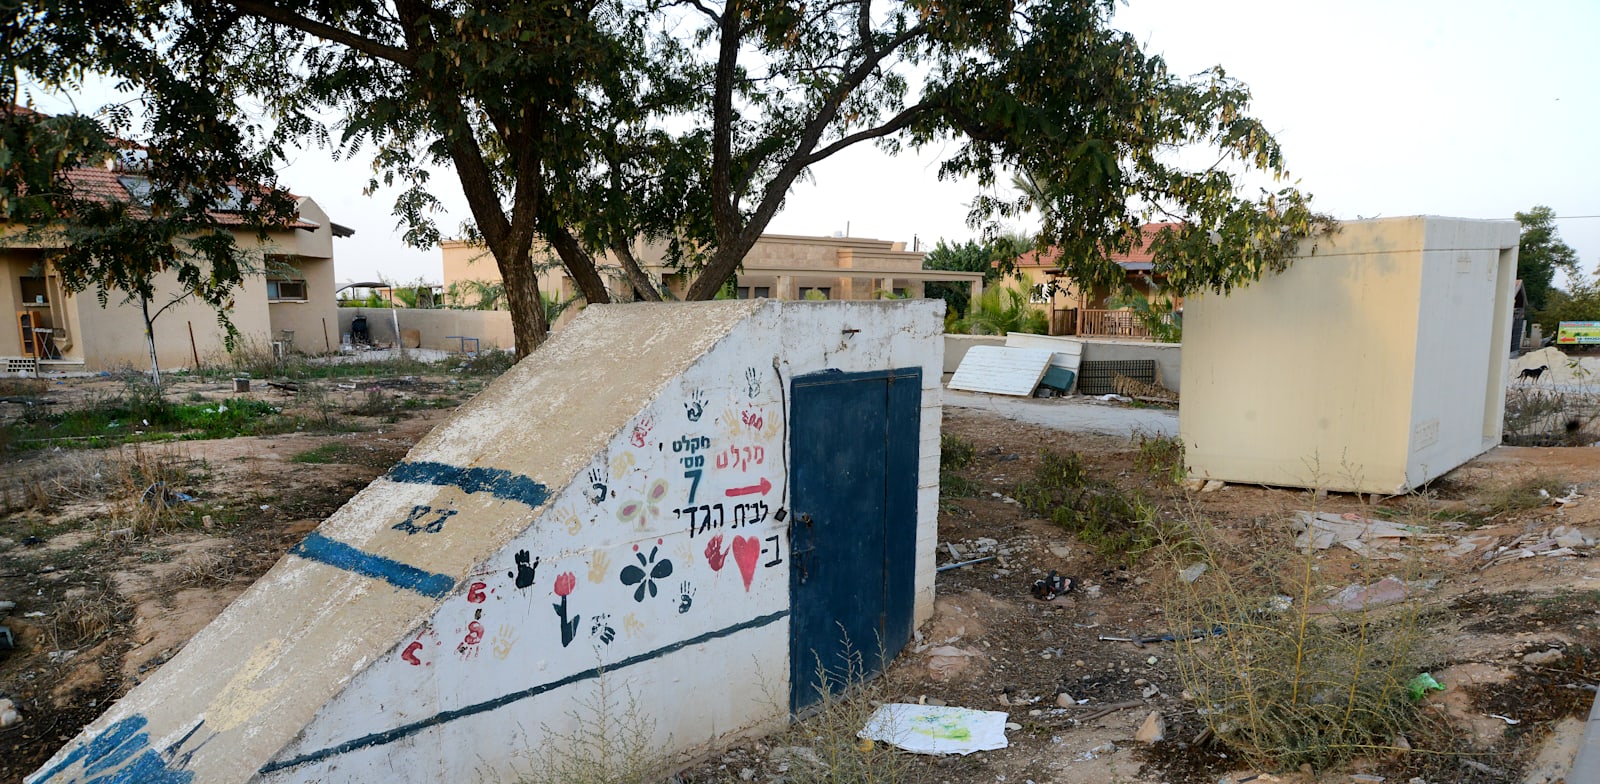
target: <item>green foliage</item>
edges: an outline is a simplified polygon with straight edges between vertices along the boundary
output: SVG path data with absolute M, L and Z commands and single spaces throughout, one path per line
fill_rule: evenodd
M 1334 587 L 1319 581 L 1314 547 L 1300 554 L 1266 543 L 1289 540 L 1287 533 L 1269 532 L 1243 546 L 1229 544 L 1205 519 L 1190 519 L 1182 549 L 1162 549 L 1171 579 L 1164 587 L 1163 610 L 1171 629 L 1180 632 L 1171 652 L 1187 694 L 1192 697 L 1200 718 L 1222 744 L 1251 767 L 1287 771 L 1306 764 L 1319 771 L 1349 760 L 1397 751 L 1397 739 L 1406 738 L 1425 754 L 1424 743 L 1439 735 L 1431 720 L 1409 696 L 1406 683 L 1418 674 L 1411 656 L 1420 631 L 1414 602 L 1383 610 L 1312 614 Z M 1197 563 L 1211 566 L 1202 577 L 1191 582 L 1175 578 L 1178 572 Z M 1188 638 L 1180 630 L 1215 631 L 1207 636 Z
M 295 424 L 267 402 L 245 399 L 230 400 L 223 403 L 197 403 L 175 404 L 164 401 L 152 386 L 142 385 L 116 397 L 91 401 L 87 406 L 43 414 L 11 425 L 12 435 L 21 447 L 40 448 L 51 446 L 98 447 L 146 441 L 213 439 L 291 430 Z
M 1137 451 L 1134 460 L 1134 467 L 1151 478 L 1178 484 L 1183 482 L 1187 476 L 1187 469 L 1185 463 L 1185 448 L 1182 440 L 1174 436 L 1149 435 L 1141 433 L 1136 436 Z
M 1536 311 L 1535 318 L 1547 336 L 1555 335 L 1561 321 L 1600 321 L 1600 269 L 1595 277 L 1586 277 L 1573 273 L 1568 291 L 1552 288 L 1549 292 L 1545 306 Z
M 1530 307 L 1536 312 L 1544 310 L 1551 293 L 1556 272 L 1560 270 L 1577 275 L 1577 256 L 1575 251 L 1561 240 L 1558 229 L 1554 226 L 1555 212 L 1549 206 L 1537 205 L 1525 213 L 1515 213 L 1515 218 L 1522 226 L 1518 253 L 1517 276 L 1522 282 Z
M 1131 310 L 1140 323 L 1156 341 L 1166 343 L 1181 343 L 1182 337 L 1181 314 L 1177 313 L 1175 300 L 1166 297 L 1156 300 L 1152 300 L 1140 294 L 1125 294 L 1112 297 L 1106 303 L 1108 308 L 1117 309 L 1125 308 Z
M 1009 332 L 1044 334 L 1048 332 L 1048 317 L 1045 312 L 1028 301 L 1028 295 L 1018 288 L 1010 286 L 996 286 L 985 290 L 973 304 L 964 322 L 965 331 L 971 334 L 1004 335 Z
M 1023 508 L 1060 526 L 1107 558 L 1115 558 L 1132 563 L 1164 541 L 1182 541 L 1181 527 L 1162 518 L 1156 509 L 1139 496 L 1125 494 L 1113 484 L 1096 479 L 1089 474 L 1089 467 L 1078 453 L 1045 450 L 1033 477 L 1017 486 L 1015 496 Z
M 941 433 L 940 494 L 942 498 L 970 497 L 977 494 L 980 488 L 979 484 L 964 473 L 972 464 L 976 455 L 976 447 L 972 442 L 952 434 Z
M 865 0 L 813 5 L 767 0 L 679 5 L 602 0 L 485 4 L 433 0 L 215 4 L 206 0 L 116 0 L 93 4 L 48 2 L 9 23 L 10 40 L 23 42 L 4 71 L 68 90 L 82 73 L 109 74 L 145 99 L 162 153 L 268 167 L 295 144 L 328 144 L 344 155 L 374 151 L 372 190 L 391 186 L 408 243 L 430 248 L 441 239 L 430 175 L 436 166 L 454 166 L 473 216 L 469 233 L 489 247 L 505 279 L 519 353 L 532 350 L 546 335 L 532 270 L 534 242 L 549 242 L 589 303 L 609 301 L 593 254 L 617 250 L 635 288 L 651 296 L 629 268 L 626 247 L 637 236 L 667 240 L 669 260 L 686 274 L 688 299 L 709 299 L 726 282 L 809 167 L 857 144 L 876 142 L 892 152 L 907 146 L 955 145 L 939 176 L 973 176 L 987 189 L 1002 169 L 1030 172 L 1040 192 L 1014 201 L 984 195 L 974 202 L 970 219 L 979 224 L 1009 217 L 1032 204 L 1046 216 L 1040 244 L 1060 247 L 1071 278 L 1119 289 L 1126 276 L 1104 256 L 1129 245 L 1156 211 L 1185 223 L 1156 246 L 1156 269 L 1178 293 L 1242 285 L 1286 264 L 1290 249 L 1325 224 L 1292 186 L 1244 199 L 1237 176 L 1253 171 L 1288 177 L 1278 144 L 1248 112 L 1249 91 L 1218 69 L 1190 78 L 1174 76 L 1111 23 L 1115 5 L 1107 0 L 870 4 Z M 1218 165 L 1188 171 L 1164 152 L 1189 146 L 1221 153 Z
M 1004 234 L 987 241 L 970 240 L 959 244 L 948 244 L 941 238 L 923 260 L 923 269 L 974 272 L 982 272 L 984 286 L 989 287 L 1000 281 L 1003 276 L 1013 271 L 1018 257 L 1032 247 L 1033 238 L 1015 234 Z M 947 303 L 947 317 L 964 318 L 970 309 L 970 285 L 963 282 L 933 282 L 925 283 L 925 296 L 942 299 Z

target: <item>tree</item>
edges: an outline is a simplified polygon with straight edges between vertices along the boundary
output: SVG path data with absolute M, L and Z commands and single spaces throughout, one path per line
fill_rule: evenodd
M 452 165 L 472 212 L 473 229 L 493 253 L 504 279 L 519 353 L 541 343 L 547 328 L 529 255 L 535 241 L 548 241 L 589 303 L 609 300 L 594 254 L 612 252 L 640 298 L 660 298 L 627 249 L 638 235 L 668 240 L 670 258 L 688 277 L 687 299 L 710 299 L 725 284 L 808 168 L 856 144 L 875 143 L 892 152 L 906 145 L 957 144 L 940 176 L 973 175 L 988 188 L 1005 169 L 1035 172 L 1044 224 L 1038 241 L 1061 248 L 1065 270 L 1082 283 L 1122 287 L 1121 269 L 1105 259 L 1138 239 L 1137 227 L 1159 213 L 1184 222 L 1155 246 L 1156 268 L 1178 292 L 1239 286 L 1284 266 L 1299 240 L 1325 225 L 1292 186 L 1245 199 L 1236 177 L 1251 170 L 1286 177 L 1279 146 L 1248 114 L 1249 91 L 1217 68 L 1193 78 L 1173 77 L 1129 35 L 1111 29 L 1112 0 L 914 0 L 893 4 L 840 0 L 819 4 L 780 0 L 594 0 L 467 4 L 449 0 L 135 0 L 90 4 L 64 0 L 26 0 L 14 32 L 58 54 L 67 65 L 22 69 L 49 86 L 64 86 L 77 71 L 113 71 L 169 114 L 188 113 L 198 125 L 258 126 L 120 66 L 123 60 L 158 61 L 213 79 L 220 93 L 254 96 L 266 110 L 260 149 L 278 155 L 290 144 L 324 140 L 346 155 L 376 149 L 374 186 L 400 185 L 396 208 L 411 243 L 427 246 L 439 240 L 428 166 Z M 991 195 L 974 200 L 970 217 L 978 225 L 1014 216 L 1023 204 Z M 1197 146 L 1217 152 L 1217 164 L 1194 172 L 1173 164 L 1167 150 Z
M 941 238 L 923 259 L 923 269 L 974 272 L 984 272 L 983 284 L 986 288 L 991 287 L 1014 269 L 1017 258 L 1033 244 L 1033 240 L 1025 235 L 1003 234 L 987 241 L 970 240 L 960 244 L 948 244 Z M 969 313 L 970 285 L 960 282 L 928 282 L 924 289 L 926 297 L 943 299 L 947 305 L 947 312 L 958 319 Z
M 1573 274 L 1568 290 L 1551 289 L 1545 307 L 1537 311 L 1536 319 L 1546 335 L 1555 335 L 1561 321 L 1600 321 L 1600 268 L 1597 268 L 1593 277 L 1586 277 L 1581 274 Z
M 1048 332 L 1048 317 L 1042 310 L 1030 304 L 1028 295 L 1020 289 L 1012 286 L 995 286 L 984 291 L 973 304 L 963 323 L 970 334 L 993 335 L 1004 335 L 1010 332 L 1041 334 Z
M 162 384 L 153 330 L 157 318 L 179 303 L 199 299 L 212 307 L 231 347 L 236 332 L 227 316 L 233 293 L 246 276 L 265 271 L 260 256 L 237 245 L 236 229 L 265 240 L 268 228 L 285 226 L 298 215 L 289 194 L 273 187 L 271 171 L 247 159 L 230 156 L 238 149 L 232 136 L 200 127 L 171 125 L 159 114 L 152 122 L 156 145 L 138 148 L 112 136 L 103 125 L 80 115 L 48 117 L 17 106 L 16 81 L 5 82 L 5 105 L 0 110 L 0 221 L 22 228 L 6 240 L 44 249 L 42 262 L 54 268 L 65 291 L 76 294 L 95 287 L 100 306 L 106 307 L 114 291 L 140 308 L 151 365 L 151 382 L 159 390 Z M 109 162 L 119 174 L 117 186 L 85 175 L 88 169 L 104 170 Z
M 1518 253 L 1517 276 L 1522 282 L 1530 307 L 1537 313 L 1545 308 L 1552 290 L 1556 271 L 1560 269 L 1575 277 L 1579 276 L 1576 252 L 1562 241 L 1554 224 L 1555 212 L 1549 206 L 1537 205 L 1525 213 L 1517 212 L 1514 217 L 1522 226 Z

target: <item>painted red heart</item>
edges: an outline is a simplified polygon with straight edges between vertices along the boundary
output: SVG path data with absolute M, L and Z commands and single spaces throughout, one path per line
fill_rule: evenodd
M 749 591 L 760 555 L 760 540 L 756 537 L 735 536 L 732 541 L 731 549 L 742 577 L 746 591 Z

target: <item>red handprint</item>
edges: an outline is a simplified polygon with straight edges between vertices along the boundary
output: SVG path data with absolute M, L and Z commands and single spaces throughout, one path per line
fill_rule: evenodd
M 720 571 L 724 564 L 729 551 L 722 549 L 722 535 L 712 536 L 705 549 L 704 554 L 710 567 L 715 571 Z

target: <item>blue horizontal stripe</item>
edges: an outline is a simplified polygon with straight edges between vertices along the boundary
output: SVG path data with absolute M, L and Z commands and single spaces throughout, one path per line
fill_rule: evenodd
M 435 598 L 442 598 L 454 588 L 455 580 L 447 575 L 429 572 L 385 557 L 365 552 L 350 545 L 313 532 L 289 552 L 295 555 L 369 577 L 382 580 L 395 586 Z
M 709 632 L 621 660 L 609 666 L 593 668 L 556 680 L 464 707 L 440 712 L 430 717 L 388 730 L 356 738 L 328 748 L 268 763 L 258 770 L 263 775 L 277 771 L 323 760 L 365 748 L 389 744 L 451 721 L 483 713 L 578 682 L 599 677 L 603 671 L 613 672 L 687 648 L 750 629 L 766 626 L 789 615 L 785 610 L 750 619 L 725 628 Z
M 546 486 L 530 478 L 501 469 L 474 467 L 460 467 L 432 461 L 400 462 L 392 468 L 385 477 L 393 482 L 457 487 L 468 493 L 488 492 L 498 498 L 520 502 L 531 508 L 537 508 L 549 498 L 550 492 Z

